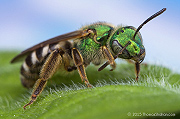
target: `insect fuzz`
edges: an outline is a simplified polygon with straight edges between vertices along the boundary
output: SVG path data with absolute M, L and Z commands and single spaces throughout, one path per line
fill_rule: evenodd
M 40 72 L 42 68 L 42 67 L 51 53 L 56 49 L 61 48 L 65 50 L 61 52 L 60 53 L 62 57 L 62 61 L 64 65 L 60 67 L 65 67 L 61 69 L 64 69 L 69 72 L 75 70 L 76 68 L 73 64 L 73 63 L 70 50 L 72 48 L 72 44 L 70 42 L 66 41 L 63 41 L 65 42 L 50 44 L 43 47 L 41 47 L 35 50 L 26 57 L 24 62 L 21 67 L 21 77 L 20 75 L 22 85 L 27 88 L 29 88 L 33 87 L 35 83 L 39 77 Z M 56 68 L 55 70 L 57 70 Z
M 89 25 L 84 27 L 79 30 L 75 31 L 62 35 L 56 37 L 43 42 L 25 50 L 18 55 L 12 59 L 11 64 L 19 61 L 26 56 L 25 60 L 21 68 L 21 81 L 24 86 L 28 88 L 34 86 L 31 97 L 31 99 L 23 108 L 25 109 L 27 106 L 32 104 L 37 98 L 43 90 L 46 85 L 48 80 L 53 76 L 57 69 L 62 69 L 69 72 L 77 69 L 81 79 L 88 87 L 93 87 L 89 82 L 85 71 L 85 67 L 92 63 L 96 65 L 99 65 L 103 63 L 98 70 L 99 71 L 103 70 L 106 66 L 111 65 L 111 71 L 116 68 L 115 58 L 120 58 L 134 60 L 135 62 L 135 66 L 136 82 L 139 78 L 140 68 L 140 63 L 144 60 L 145 54 L 145 49 L 142 42 L 142 38 L 139 32 L 143 25 L 164 12 L 166 9 L 164 8 L 150 17 L 141 24 L 137 29 L 132 26 L 119 27 L 115 28 L 115 27 L 106 23 L 101 22 Z

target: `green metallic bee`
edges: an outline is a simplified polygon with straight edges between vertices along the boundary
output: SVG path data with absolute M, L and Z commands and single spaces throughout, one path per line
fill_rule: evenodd
M 130 59 L 135 61 L 136 73 L 136 80 L 138 81 L 139 74 L 140 70 L 140 63 L 144 60 L 145 56 L 145 49 L 142 42 L 142 38 L 139 32 L 143 25 L 152 19 L 161 14 L 166 10 L 166 7 L 150 17 L 140 25 L 137 29 L 132 26 L 119 27 L 115 28 L 115 27 L 106 23 L 101 22 L 89 25 L 84 27 L 79 30 L 62 35 L 56 37 L 43 42 L 36 45 L 22 52 L 13 59 L 12 58 L 11 64 L 19 61 L 25 57 L 25 60 L 21 67 L 21 81 L 24 87 L 29 88 L 34 87 L 31 97 L 31 101 L 23 107 L 25 110 L 26 106 L 33 104 L 32 103 L 36 100 L 38 95 L 42 92 L 47 82 L 58 69 L 61 69 L 70 72 L 77 69 L 82 80 L 88 87 L 92 87 L 88 80 L 87 75 L 86 77 L 85 67 L 89 65 L 91 62 L 96 65 L 104 64 L 97 70 L 99 71 L 103 70 L 106 66 L 110 65 L 113 69 L 111 71 L 116 68 L 115 59 L 117 58 Z

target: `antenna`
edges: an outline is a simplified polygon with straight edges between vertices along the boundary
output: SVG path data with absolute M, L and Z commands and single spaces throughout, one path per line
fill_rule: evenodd
M 135 38 L 135 37 L 138 32 L 142 27 L 143 26 L 148 22 L 161 14 L 165 11 L 166 11 L 166 8 L 163 8 L 163 9 L 157 12 L 144 21 L 137 29 L 133 37 L 134 40 Z

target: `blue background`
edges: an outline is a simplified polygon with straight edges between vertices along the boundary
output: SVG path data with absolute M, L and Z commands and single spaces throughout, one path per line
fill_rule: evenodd
M 175 71 L 180 72 L 180 65 L 179 61 L 180 57 L 180 1 L 178 0 L 97 0 L 91 0 L 89 1 L 81 0 L 18 0 L 0 0 L 0 50 L 14 50 L 16 49 L 23 50 L 36 44 L 40 42 L 64 33 L 70 32 L 78 29 L 84 25 L 90 24 L 99 21 L 105 21 L 114 24 L 115 26 L 123 24 L 124 25 L 131 25 L 137 28 L 143 21 L 156 12 L 160 10 L 165 7 L 168 10 L 160 16 L 150 22 L 143 27 L 140 31 L 141 32 L 146 50 L 146 55 L 145 62 L 162 65 L 169 67 Z

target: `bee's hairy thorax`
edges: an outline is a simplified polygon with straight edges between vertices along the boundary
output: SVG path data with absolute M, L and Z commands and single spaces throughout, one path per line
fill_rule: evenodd
M 103 22 L 98 22 L 98 23 L 83 27 L 82 30 L 87 29 L 94 30 L 95 32 L 94 34 L 83 37 L 74 41 L 74 47 L 78 49 L 82 56 L 83 57 L 85 66 L 89 65 L 91 62 L 96 65 L 98 65 L 102 64 L 105 60 L 105 55 L 103 54 L 102 47 L 104 44 L 105 46 L 107 41 L 114 29 L 114 26 Z M 95 38 L 97 42 L 94 41 L 94 35 L 96 35 L 96 38 Z M 100 43 L 97 43 L 98 42 Z

